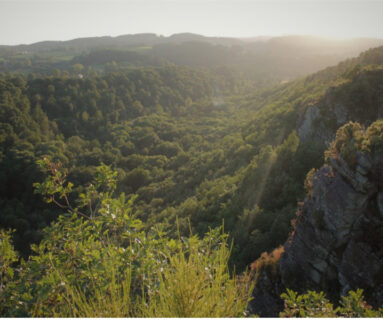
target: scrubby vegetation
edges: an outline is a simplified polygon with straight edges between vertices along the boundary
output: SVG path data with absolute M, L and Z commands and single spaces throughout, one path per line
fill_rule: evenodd
M 258 281 L 261 274 L 265 275 L 272 281 L 279 277 L 280 272 L 279 267 L 280 258 L 284 251 L 283 245 L 270 252 L 272 253 L 264 252 L 251 266 L 251 268 L 256 277 L 255 278 L 255 282 Z
M 15 246 L 24 258 L 28 256 L 30 243 L 38 243 L 42 238 L 41 230 L 57 218 L 60 211 L 50 205 L 44 205 L 40 198 L 33 194 L 32 184 L 42 179 L 36 161 L 47 155 L 69 167 L 70 180 L 76 185 L 75 194 L 82 192 L 85 184 L 90 183 L 96 167 L 102 163 L 113 166 L 118 173 L 117 191 L 138 196 L 134 206 L 146 229 L 160 223 L 174 236 L 177 231 L 175 227 L 177 217 L 181 234 L 189 231 L 189 223 L 195 233 L 201 236 L 212 227 L 218 227 L 225 221 L 226 229 L 234 240 L 232 259 L 238 270 L 242 270 L 265 251 L 269 251 L 283 243 L 291 229 L 290 222 L 296 212 L 296 203 L 304 197 L 304 179 L 310 169 L 319 167 L 323 162 L 323 145 L 299 141 L 295 132 L 297 121 L 307 107 L 319 99 L 329 87 L 350 83 L 363 72 L 363 68 L 377 69 L 382 62 L 379 57 L 380 48 L 364 53 L 359 59 L 350 60 L 300 80 L 253 93 L 244 81 L 229 74 L 217 74 L 211 71 L 184 67 L 138 68 L 128 71 L 109 72 L 102 76 L 89 74 L 82 79 L 68 75 L 35 77 L 10 74 L 3 74 L 0 81 L 0 173 L 3 183 L 0 187 L 0 226 L 17 230 L 13 237 Z M 362 66 L 353 73 L 357 65 Z
M 284 120 L 286 113 L 281 105 L 276 111 L 273 104 L 259 111 L 237 97 L 226 95 L 233 90 L 229 85 L 225 90 L 225 79 L 216 79 L 211 74 L 183 68 L 168 68 L 157 70 L 143 70 L 85 79 L 51 78 L 28 80 L 20 76 L 6 76 L 2 81 L 1 147 L 2 159 L 0 164 L 3 181 L 0 192 L 2 213 L 0 222 L 3 227 L 16 229 L 14 244 L 24 257 L 29 254 L 29 243 L 36 243 L 42 238 L 41 230 L 57 217 L 59 211 L 43 204 L 33 193 L 32 184 L 42 179 L 35 161 L 46 155 L 58 160 L 71 169 L 69 173 L 71 181 L 77 186 L 77 195 L 90 180 L 97 166 L 103 162 L 116 168 L 119 180 L 118 191 L 138 196 L 135 205 L 139 216 L 148 228 L 160 223 L 174 235 L 176 218 L 178 217 L 181 234 L 188 232 L 190 223 L 194 232 L 202 236 L 211 227 L 219 227 L 225 219 L 226 228 L 236 239 L 233 251 L 238 269 L 242 269 L 264 251 L 282 243 L 289 231 L 291 218 L 294 214 L 296 200 L 303 191 L 301 182 L 307 170 L 321 163 L 319 152 L 308 145 L 300 145 L 294 132 L 294 123 Z M 249 113 L 270 118 L 270 127 L 258 126 L 248 117 Z M 298 111 L 292 108 L 287 118 L 292 118 Z M 283 125 L 272 131 L 273 121 Z M 214 85 L 221 87 L 222 92 L 219 96 Z
M 32 247 L 32 253 L 27 261 L 19 258 L 12 245 L 9 232 L 0 231 L 1 270 L 0 276 L 0 312 L 1 316 L 76 317 L 241 317 L 247 315 L 247 304 L 251 299 L 252 286 L 249 275 L 245 273 L 238 276 L 229 272 L 228 264 L 230 252 L 226 235 L 219 228 L 208 232 L 201 240 L 196 236 L 171 238 L 161 229 L 152 229 L 148 232 L 144 231 L 142 222 L 136 217 L 132 207 L 134 198 L 126 199 L 124 194 L 114 197 L 117 173 L 105 165 L 97 167 L 95 181 L 71 204 L 69 198 L 73 186 L 67 179 L 65 171 L 58 163 L 53 163 L 47 158 L 38 163 L 48 174 L 44 182 L 35 184 L 36 192 L 44 195 L 47 202 L 53 202 L 68 209 L 52 226 L 44 230 L 44 237 L 40 244 Z M 281 297 L 285 302 L 285 308 L 280 317 L 382 317 L 383 310 L 374 310 L 364 302 L 361 289 L 343 297 L 339 307 L 334 307 L 322 293 L 309 292 L 302 296 L 288 289 Z M 263 254 L 253 267 L 259 273 L 266 270 L 270 278 L 277 273 L 278 263 L 284 248 L 277 248 L 270 255 Z
M 74 56 L 70 65 L 45 72 L 32 70 L 26 75 L 15 73 L 0 73 L 0 227 L 5 230 L 1 234 L 1 315 L 30 316 L 238 316 L 245 312 L 249 291 L 243 271 L 264 252 L 269 252 L 283 244 L 292 228 L 291 221 L 295 216 L 297 204 L 312 187 L 310 170 L 323 164 L 324 144 L 301 141 L 297 134 L 297 124 L 307 108 L 319 101 L 331 86 L 334 92 L 357 92 L 366 88 L 354 88 L 355 80 L 378 72 L 383 64 L 381 47 L 302 79 L 267 88 L 237 70 L 202 66 L 178 66 L 144 56 L 111 50 L 106 53 L 95 52 Z M 351 123 L 341 129 L 328 154 L 334 157 L 341 155 L 353 168 L 358 152 L 381 155 L 381 122 L 376 122 L 366 132 L 358 123 Z M 263 256 L 259 266 L 273 272 L 281 251 Z M 102 72 L 89 68 L 99 63 L 106 63 Z M 100 61 L 110 55 L 119 63 Z M 363 100 L 358 96 L 355 103 L 360 110 Z M 41 172 L 41 167 L 49 174 L 47 179 Z M 329 121 L 329 125 L 336 126 L 337 122 Z
M 285 302 L 285 307 L 284 311 L 280 313 L 280 317 L 323 318 L 321 317 L 328 318 L 340 317 L 353 318 L 382 317 L 383 313 L 383 309 L 375 310 L 364 301 L 363 294 L 363 290 L 358 289 L 357 291 L 350 291 L 347 296 L 342 297 L 341 301 L 339 302 L 339 306 L 335 307 L 325 296 L 323 292 L 318 293 L 313 291 L 309 291 L 305 294 L 300 295 L 296 292 L 289 290 L 281 296 Z
M 358 123 L 351 122 L 341 127 L 337 132 L 336 138 L 332 143 L 329 149 L 326 153 L 326 159 L 332 157 L 336 158 L 339 156 L 346 161 L 350 168 L 355 169 L 359 156 L 363 154 L 371 157 L 376 166 L 378 160 L 378 163 L 383 150 L 383 120 L 379 120 L 374 122 L 366 129 Z
M 59 166 L 47 159 L 39 163 L 50 173 L 43 183 L 36 184 L 36 191 L 45 195 L 47 201 L 64 202 L 67 210 L 54 224 L 44 230 L 43 240 L 32 248 L 32 254 L 27 261 L 22 260 L 18 266 L 13 266 L 17 256 L 11 245 L 9 233 L 1 233 L 0 249 L 2 253 L 1 268 L 1 314 L 6 316 L 123 317 L 143 316 L 158 317 L 182 317 L 207 316 L 218 317 L 239 316 L 244 313 L 251 293 L 250 283 L 245 274 L 240 277 L 229 274 L 228 263 L 230 251 L 225 234 L 219 229 L 211 230 L 201 240 L 197 236 L 181 237 L 172 240 L 159 228 L 144 231 L 142 221 L 137 219 L 132 209 L 133 198 L 127 199 L 123 193 L 117 197 L 112 196 L 116 186 L 115 173 L 105 166 L 97 167 L 95 180 L 71 205 L 68 199 L 72 186 Z

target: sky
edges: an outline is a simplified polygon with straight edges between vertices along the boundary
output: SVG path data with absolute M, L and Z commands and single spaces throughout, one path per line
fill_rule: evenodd
M 358 38 L 362 37 L 383 38 L 383 0 L 237 0 L 42 0 L 0 0 L 0 44 L 26 44 L 48 40 L 68 40 L 81 37 L 104 36 L 114 36 L 147 32 L 167 36 L 175 33 L 190 32 L 210 36 L 247 37 L 293 35 L 312 35 L 336 38 Z

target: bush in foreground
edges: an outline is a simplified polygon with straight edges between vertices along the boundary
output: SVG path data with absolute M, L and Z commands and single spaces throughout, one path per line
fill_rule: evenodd
M 33 253 L 27 261 L 23 261 L 15 268 L 12 264 L 16 258 L 10 242 L 9 233 L 1 233 L 0 249 L 7 252 L 1 267 L 2 282 L 0 290 L 1 316 L 77 317 L 240 317 L 246 310 L 251 290 L 248 279 L 244 279 L 241 284 L 238 277 L 230 275 L 228 268 L 230 249 L 227 244 L 227 236 L 219 229 L 212 230 L 202 239 L 196 237 L 169 239 L 160 227 L 145 232 L 143 223 L 133 215 L 133 198 L 127 199 L 123 193 L 118 197 L 112 196 L 116 186 L 116 173 L 106 166 L 99 166 L 95 180 L 74 202 L 72 192 L 74 186 L 66 180 L 67 174 L 60 165 L 45 159 L 39 162 L 48 175 L 44 182 L 35 184 L 36 192 L 42 194 L 47 202 L 52 202 L 68 211 L 44 231 L 44 238 L 40 244 L 32 247 Z

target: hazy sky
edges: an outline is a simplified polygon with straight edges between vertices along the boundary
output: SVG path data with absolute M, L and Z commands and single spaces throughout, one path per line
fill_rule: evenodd
M 247 37 L 265 35 L 307 34 L 341 38 L 362 37 L 374 37 L 383 38 L 383 0 L 294 0 L 163 0 L 39 0 L 0 0 L 0 44 L 11 44 L 30 43 L 45 40 L 67 40 L 80 37 L 130 34 L 148 32 L 165 35 L 182 32 L 190 32 L 213 36 Z

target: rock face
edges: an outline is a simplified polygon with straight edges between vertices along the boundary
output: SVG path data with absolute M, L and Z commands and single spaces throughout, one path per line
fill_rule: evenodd
M 248 306 L 248 310 L 250 314 L 256 314 L 261 317 L 277 317 L 279 311 L 282 311 L 283 307 L 283 302 L 280 298 L 280 295 L 285 291 L 279 275 L 276 281 L 269 276 L 266 272 L 262 272 L 259 277 L 257 281 L 257 286 L 254 291 L 254 299 L 250 302 Z
M 369 303 L 376 306 L 383 304 L 382 294 L 383 284 L 383 249 L 380 245 L 383 241 L 383 219 L 378 208 L 379 183 L 373 179 L 369 161 L 360 156 L 356 169 L 352 170 L 342 158 L 329 158 L 329 165 L 322 167 L 313 177 L 313 189 L 298 212 L 295 232 L 285 245 L 285 252 L 280 261 L 280 268 L 283 286 L 296 290 L 307 289 L 323 290 L 335 301 L 352 289 L 363 288 Z
M 288 288 L 302 293 L 308 290 L 324 291 L 331 300 L 335 303 L 350 290 L 363 289 L 366 301 L 374 307 L 383 306 L 383 121 L 375 127 L 359 134 L 364 135 L 364 143 L 360 142 L 357 135 L 350 137 L 348 144 L 327 159 L 327 163 L 312 176 L 312 189 L 298 210 L 294 231 L 284 245 L 284 251 L 278 263 L 279 275 L 271 277 L 264 269 L 257 270 L 253 301 L 249 305 L 249 310 L 261 316 L 277 316 L 284 306 L 279 296 Z M 325 94 L 318 102 L 307 107 L 297 123 L 296 131 L 301 142 L 315 143 L 327 147 L 336 147 L 330 143 L 337 137 L 337 129 L 351 121 L 361 124 L 360 128 L 367 127 L 377 120 L 383 118 L 383 69 L 369 70 L 365 69 L 336 87 L 330 87 Z M 340 139 L 347 139 L 348 131 L 340 132 Z M 363 143 L 370 145 L 367 149 L 363 149 Z M 351 154 L 352 164 L 349 160 Z
M 313 141 L 322 143 L 327 147 L 334 138 L 338 128 L 350 121 L 355 121 L 367 126 L 371 124 L 375 120 L 383 117 L 383 70 L 375 70 L 373 71 L 364 71 L 351 81 L 335 87 L 330 87 L 322 99 L 316 103 L 307 107 L 297 124 L 297 134 L 301 141 Z
M 339 154 L 328 159 L 326 164 L 312 176 L 312 188 L 305 200 L 298 210 L 294 233 L 289 238 L 284 247 L 284 252 L 279 261 L 279 282 L 273 284 L 273 290 L 267 289 L 270 279 L 265 275 L 258 275 L 259 280 L 254 291 L 254 302 L 250 304 L 250 310 L 262 316 L 277 316 L 282 307 L 277 297 L 288 288 L 300 292 L 309 290 L 324 291 L 330 299 L 336 302 L 350 290 L 362 288 L 368 303 L 375 307 L 382 307 L 383 301 L 383 181 L 381 152 L 374 155 L 356 151 L 356 163 L 351 167 Z M 380 132 L 379 137 L 383 136 Z

